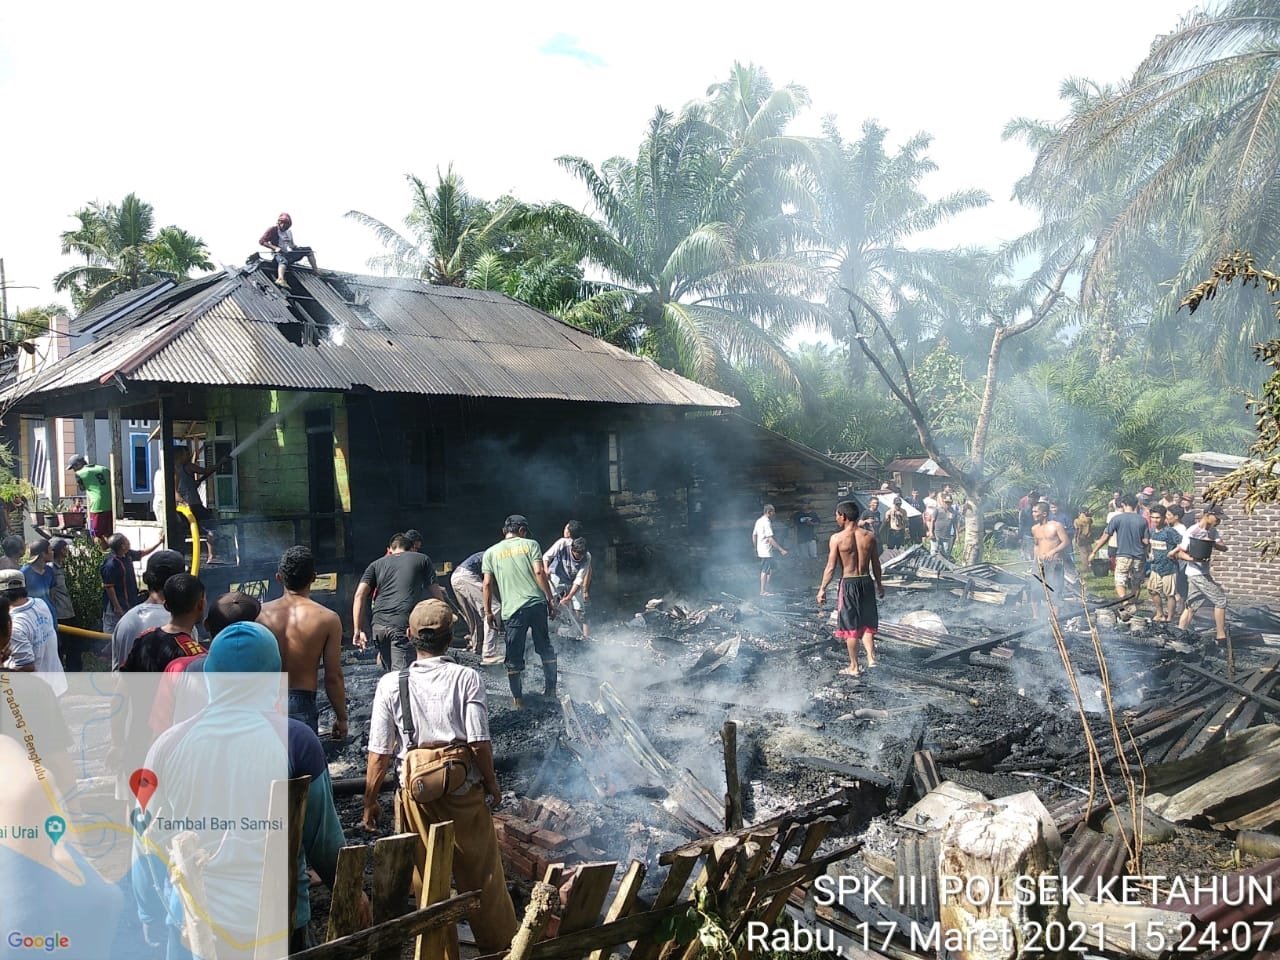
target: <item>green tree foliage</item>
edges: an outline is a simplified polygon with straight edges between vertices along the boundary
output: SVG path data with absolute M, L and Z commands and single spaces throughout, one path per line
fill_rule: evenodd
M 1225 0 L 1190 13 L 1170 34 L 1158 36 L 1128 82 L 1114 89 L 1073 81 L 1063 87 L 1072 112 L 1063 123 L 1032 132 L 1038 152 L 1035 166 L 1017 192 L 1044 209 L 1047 223 L 1065 220 L 1087 221 L 1088 251 L 1083 264 L 1082 301 L 1113 323 L 1103 335 L 1117 335 L 1116 322 L 1147 329 L 1155 355 L 1191 330 L 1213 336 L 1210 359 L 1224 378 L 1235 379 L 1251 372 L 1251 345 L 1267 336 L 1268 313 L 1246 299 L 1230 298 L 1223 309 L 1205 311 L 1193 328 L 1175 309 L 1179 294 L 1208 273 L 1213 263 L 1235 248 L 1251 249 L 1261 263 L 1275 264 L 1280 251 L 1280 133 L 1280 9 L 1274 0 Z
M 68 588 L 77 618 L 86 629 L 96 630 L 101 627 L 103 595 L 101 568 L 106 556 L 105 552 L 93 538 L 79 537 L 73 540 L 64 568 Z
M 349 211 L 346 216 L 371 229 L 387 253 L 369 259 L 370 267 L 386 274 L 416 278 L 435 284 L 499 291 L 555 315 L 564 314 L 586 289 L 579 263 L 583 253 L 530 214 L 531 208 L 511 196 L 490 203 L 467 192 L 463 179 L 451 167 L 442 175 L 438 170 L 434 187 L 415 175 L 408 175 L 413 200 L 405 221 L 406 234 L 361 211 Z
M 712 87 L 710 102 L 695 101 L 677 114 L 660 108 L 653 117 L 635 158 L 613 157 L 597 167 L 582 157 L 565 156 L 558 161 L 588 189 L 596 213 L 590 217 L 561 204 L 546 208 L 541 215 L 567 239 L 580 246 L 589 265 L 606 277 L 596 292 L 568 310 L 565 318 L 593 331 L 604 331 L 667 367 L 704 382 L 721 384 L 732 378 L 731 364 L 755 364 L 794 386 L 798 383 L 783 341 L 798 325 L 818 323 L 822 310 L 802 295 L 813 279 L 795 250 L 801 223 L 792 210 L 805 199 L 788 170 L 799 151 L 796 143 L 778 135 L 806 99 L 799 88 L 772 89 L 762 70 L 737 66 L 728 82 Z
M 1239 495 L 1249 512 L 1263 505 L 1280 503 L 1280 336 L 1256 346 L 1256 359 L 1271 371 L 1260 395 L 1249 399 L 1247 405 L 1255 420 L 1256 438 L 1249 451 L 1254 457 L 1213 484 L 1207 492 L 1209 499 L 1219 501 Z M 1217 295 L 1220 287 L 1238 281 L 1243 285 L 1262 286 L 1271 299 L 1276 318 L 1280 321 L 1280 275 L 1257 268 L 1248 252 L 1237 251 L 1216 264 L 1210 277 L 1193 288 L 1182 301 L 1191 314 Z M 1274 538 L 1259 544 L 1264 555 L 1280 555 L 1280 541 Z
M 62 234 L 62 253 L 83 258 L 84 262 L 62 272 L 54 278 L 55 290 L 70 293 L 75 307 L 83 312 L 119 294 L 165 279 L 186 280 L 193 271 L 213 269 L 203 240 L 177 227 L 167 226 L 156 232 L 154 208 L 131 193 L 118 204 L 94 202 L 74 213 L 80 226 Z
M 894 152 L 885 146 L 889 131 L 872 121 L 863 125 L 861 138 L 848 143 L 833 120 L 826 120 L 823 138 L 810 141 L 805 165 L 816 211 L 814 226 L 819 268 L 825 276 L 831 309 L 825 314 L 834 336 L 848 344 L 857 332 L 847 323 L 850 294 L 872 306 L 887 318 L 913 360 L 918 346 L 931 332 L 930 323 L 955 314 L 957 292 L 974 279 L 975 251 L 930 249 L 919 245 L 916 238 L 967 210 L 979 208 L 990 201 L 985 191 L 961 190 L 934 201 L 923 193 L 921 181 L 938 168 L 926 154 L 932 138 L 918 132 Z
M 744 414 L 768 428 L 821 451 L 870 451 L 883 462 L 913 451 L 911 423 L 900 406 L 872 380 L 852 381 L 844 349 L 809 343 L 797 349 L 794 366 L 803 390 L 780 389 L 777 379 L 759 368 L 747 367 L 738 370 L 735 394 L 742 401 Z
M 1103 366 L 1088 349 L 1079 349 L 1065 356 L 1041 361 L 1010 382 L 1000 403 L 989 461 L 1016 491 L 1038 486 L 1066 503 L 1101 505 L 1113 489 L 1134 490 L 1148 484 L 1159 488 L 1192 489 L 1191 466 L 1179 460 L 1181 454 L 1211 449 L 1237 449 L 1247 441 L 1248 432 L 1226 395 L 1205 389 L 1202 381 L 1143 370 L 1140 358 L 1127 358 Z

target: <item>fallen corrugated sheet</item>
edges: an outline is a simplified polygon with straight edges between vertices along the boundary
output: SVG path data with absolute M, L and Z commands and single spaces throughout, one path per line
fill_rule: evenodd
M 1111 837 L 1087 828 L 1081 828 L 1076 830 L 1065 847 L 1060 862 L 1060 874 L 1068 880 L 1078 880 L 1083 890 L 1097 890 L 1098 885 L 1124 874 L 1128 856 L 1127 847 L 1119 837 Z
M 126 297 L 121 319 L 113 319 L 97 340 L 8 391 L 10 396 L 72 391 L 112 380 L 340 391 L 364 388 L 377 392 L 731 408 L 737 401 L 595 338 L 529 306 L 494 292 L 431 286 L 418 281 L 294 270 L 291 300 L 258 269 L 232 270 L 170 291 L 131 310 Z

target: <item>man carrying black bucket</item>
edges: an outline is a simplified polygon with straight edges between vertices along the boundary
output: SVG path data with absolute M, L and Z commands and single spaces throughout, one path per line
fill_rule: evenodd
M 1176 551 L 1175 559 L 1185 559 L 1188 590 L 1186 605 L 1179 622 L 1179 627 L 1187 629 L 1199 607 L 1207 603 L 1212 603 L 1215 628 L 1215 639 L 1219 644 L 1226 641 L 1226 612 L 1228 604 L 1225 590 L 1213 577 L 1211 571 L 1212 554 L 1216 551 L 1227 551 L 1227 546 L 1222 542 L 1218 526 L 1222 516 L 1215 507 L 1209 507 L 1203 514 L 1198 523 L 1189 528 Z

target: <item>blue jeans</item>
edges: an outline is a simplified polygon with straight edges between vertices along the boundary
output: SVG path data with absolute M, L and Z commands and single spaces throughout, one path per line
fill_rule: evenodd
M 318 734 L 318 716 L 317 695 L 316 691 L 299 689 L 288 689 L 288 714 L 290 718 L 301 721 Z

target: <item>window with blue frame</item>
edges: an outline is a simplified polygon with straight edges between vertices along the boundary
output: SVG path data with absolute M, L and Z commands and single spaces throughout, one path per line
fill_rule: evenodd
M 130 490 L 132 494 L 149 496 L 152 494 L 153 476 L 149 435 L 145 433 L 129 433 L 130 447 Z

